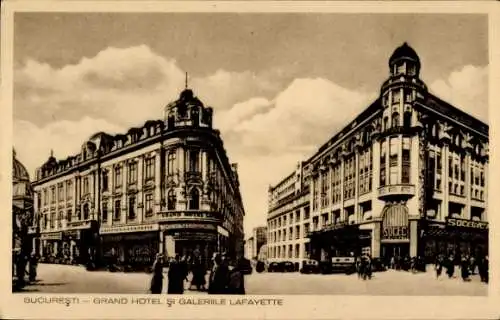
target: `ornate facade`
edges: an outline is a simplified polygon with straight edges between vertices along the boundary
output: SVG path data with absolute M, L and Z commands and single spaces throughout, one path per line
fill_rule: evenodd
M 52 156 L 38 169 L 35 183 L 36 210 L 39 214 L 42 240 L 41 253 L 45 258 L 84 263 L 91 257 L 102 258 L 113 256 L 125 264 L 150 264 L 158 251 L 166 256 L 196 254 L 209 258 L 214 251 L 226 251 L 232 256 L 243 256 L 243 223 L 244 211 L 240 193 L 237 166 L 228 160 L 219 131 L 212 127 L 213 109 L 206 106 L 187 88 L 181 94 L 179 99 L 165 106 L 165 120 L 147 121 L 142 127 L 132 128 L 125 134 L 111 135 L 101 132 L 95 134 L 83 144 L 80 153 L 58 161 Z
M 460 255 L 487 255 L 488 233 L 487 212 L 488 126 L 430 93 L 420 77 L 420 59 L 414 50 L 406 43 L 396 49 L 389 60 L 389 77 L 382 85 L 379 97 L 349 124 L 326 143 L 304 163 L 303 170 L 293 175 L 309 182 L 308 203 L 312 213 L 300 221 L 303 242 L 310 244 L 291 255 L 303 259 L 309 257 L 321 260 L 334 256 L 368 253 L 374 257 L 387 260 L 394 256 L 423 256 L 430 260 L 438 253 Z M 301 189 L 295 188 L 294 195 L 279 191 L 289 178 L 269 190 L 273 201 L 270 207 L 268 221 L 269 230 L 280 232 L 279 221 L 287 215 L 277 211 L 275 203 L 292 208 Z M 291 254 L 282 251 L 287 245 L 269 241 L 269 256 L 288 261 Z M 283 249 L 275 252 L 272 246 Z M 293 250 L 294 244 L 288 244 Z

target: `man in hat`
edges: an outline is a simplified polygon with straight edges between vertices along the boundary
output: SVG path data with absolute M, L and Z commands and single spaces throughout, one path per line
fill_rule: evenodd
M 229 272 L 227 265 L 224 263 L 222 255 L 218 254 L 214 254 L 213 261 L 214 265 L 211 271 L 208 292 L 210 294 L 225 294 L 228 282 L 228 278 Z

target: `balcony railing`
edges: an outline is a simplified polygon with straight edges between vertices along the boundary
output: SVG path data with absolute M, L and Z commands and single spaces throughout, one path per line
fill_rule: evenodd
M 381 198 L 391 197 L 398 196 L 402 196 L 411 197 L 415 195 L 415 187 L 414 185 L 406 184 L 398 184 L 394 185 L 390 185 L 381 187 L 378 190 L 378 197 Z

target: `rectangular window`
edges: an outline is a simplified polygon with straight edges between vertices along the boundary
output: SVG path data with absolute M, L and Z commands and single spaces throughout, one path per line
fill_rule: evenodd
M 108 220 L 108 204 L 107 202 L 103 202 L 102 205 L 102 220 L 103 222 L 107 222 Z
M 449 158 L 448 165 L 448 173 L 450 178 L 453 178 L 453 162 L 452 158 Z
M 381 186 L 385 186 L 386 184 L 386 171 L 385 166 L 381 166 L 380 173 L 380 184 Z
M 309 231 L 309 227 L 310 227 L 309 223 L 305 223 L 307 224 L 304 224 L 303 233 L 303 237 L 307 237 L 307 235 Z
M 304 210 L 304 220 L 305 220 L 309 219 L 310 215 L 310 207 L 305 207 Z
M 72 211 L 70 208 L 67 212 L 66 218 L 67 222 L 71 222 L 72 220 Z
M 51 190 L 51 203 L 55 203 L 56 201 L 56 196 L 55 187 L 52 187 Z
M 149 158 L 147 158 L 145 162 L 145 179 L 148 180 L 152 179 L 154 178 L 155 164 L 155 158 L 153 157 Z
M 116 222 L 116 220 L 120 220 L 121 216 L 121 201 L 116 199 L 114 209 L 114 214 L 113 218 Z
M 104 170 L 106 171 L 103 171 L 102 176 L 102 190 L 104 191 L 108 191 L 109 184 L 108 179 L 108 171 Z
M 398 184 L 398 167 L 390 167 L 389 178 L 389 184 Z
M 151 216 L 153 213 L 153 194 L 146 194 L 145 199 L 145 204 L 146 216 Z
M 442 168 L 442 164 L 441 155 L 439 151 L 436 154 L 436 161 L 437 171 L 436 169 L 437 174 L 441 174 Z
M 43 204 L 46 205 L 48 204 L 48 193 L 46 189 L 44 189 L 43 192 Z
M 56 214 L 55 212 L 51 212 L 50 217 L 50 227 L 52 230 L 55 226 Z
M 132 220 L 135 219 L 136 215 L 135 206 L 135 197 L 129 197 L 128 210 L 128 219 Z
M 199 164 L 199 151 L 197 150 L 191 150 L 189 153 L 189 171 L 194 172 L 198 172 L 200 171 Z
M 300 245 L 298 244 L 296 244 L 295 247 L 295 258 L 299 258 Z
M 300 237 L 300 226 L 296 226 L 295 229 L 295 239 L 299 239 Z
M 168 175 L 172 175 L 175 173 L 175 169 L 174 167 L 176 163 L 176 152 L 174 151 L 172 151 L 168 153 L 168 168 L 167 166 L 168 171 Z
M 293 236 L 293 229 L 291 226 L 289 229 L 289 233 L 288 231 L 289 235 L 289 240 L 292 240 Z
M 66 199 L 72 199 L 72 195 L 73 191 L 72 189 L 73 185 L 72 186 L 72 181 L 67 181 L 66 190 Z
M 131 184 L 136 183 L 137 181 L 137 163 L 135 162 L 133 162 L 129 164 L 128 169 L 128 183 Z
M 116 167 L 115 170 L 115 179 L 114 184 L 116 188 L 117 188 L 121 187 L 122 181 L 121 169 L 120 167 Z
M 58 185 L 58 201 L 60 202 L 64 200 L 64 192 L 63 185 L 64 184 L 60 183 Z

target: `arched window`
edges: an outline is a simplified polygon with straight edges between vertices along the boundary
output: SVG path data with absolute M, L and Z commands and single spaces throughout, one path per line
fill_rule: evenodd
M 199 208 L 199 192 L 197 188 L 192 188 L 190 194 L 189 205 L 189 209 L 192 210 L 198 210 Z
M 411 121 L 412 113 L 410 111 L 406 111 L 404 114 L 403 125 L 405 128 L 410 128 L 411 126 Z
M 399 113 L 395 112 L 394 114 L 393 112 L 392 119 L 391 123 L 392 127 L 396 127 L 400 126 L 399 119 Z
M 388 117 L 386 117 L 388 116 L 384 117 L 383 122 L 383 130 L 387 130 L 388 128 Z
M 193 107 L 191 111 L 191 118 L 193 125 L 193 126 L 198 127 L 199 125 L 200 120 L 199 115 L 199 111 L 197 107 Z
M 170 190 L 168 193 L 167 205 L 167 209 L 170 210 L 175 210 L 176 206 L 176 196 L 174 190 Z
M 89 217 L 89 206 L 87 202 L 85 205 L 84 203 L 83 210 L 83 220 L 87 220 Z

